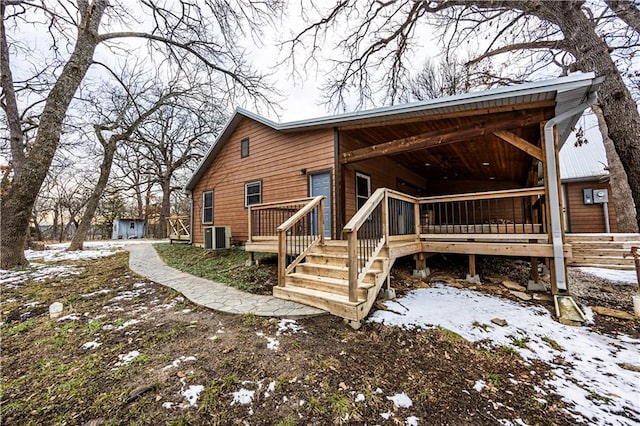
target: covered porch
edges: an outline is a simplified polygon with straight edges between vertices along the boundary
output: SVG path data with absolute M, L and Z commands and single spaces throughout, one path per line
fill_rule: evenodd
M 530 257 L 531 261 L 531 282 L 538 283 L 538 261 L 542 258 L 549 267 L 552 294 L 568 293 L 567 258 L 571 257 L 571 246 L 565 242 L 558 165 L 558 149 L 567 139 L 575 122 L 595 99 L 595 83 L 581 80 L 578 86 L 536 88 L 526 86 L 440 99 L 418 105 L 383 109 L 337 121 L 333 192 L 323 196 L 249 207 L 249 237 L 246 250 L 279 253 L 279 283 L 274 295 L 321 307 L 346 318 L 359 320 L 366 315 L 396 259 L 413 254 L 418 272 L 426 269 L 426 258 L 435 253 L 454 253 L 467 255 L 469 260 L 469 279 L 476 279 L 475 255 Z M 331 233 L 320 232 L 331 219 Z M 324 214 L 329 205 L 331 215 Z

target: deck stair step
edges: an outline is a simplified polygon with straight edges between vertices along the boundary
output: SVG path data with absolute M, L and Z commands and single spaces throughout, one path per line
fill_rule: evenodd
M 623 257 L 629 253 L 632 246 L 640 246 L 640 234 L 566 234 L 566 242 L 572 246 L 572 257 L 568 259 L 568 264 L 572 266 L 595 267 L 614 269 L 633 270 L 635 266 L 632 256 Z
M 306 304 L 326 311 L 334 315 L 344 318 L 356 321 L 362 318 L 366 315 L 366 303 L 362 301 L 354 302 L 350 302 L 347 296 L 308 288 L 293 286 L 287 286 L 283 287 L 274 287 L 274 296 L 281 298 Z
M 316 275 L 312 275 L 299 273 L 294 273 L 286 277 L 286 287 L 292 285 L 298 287 L 308 288 L 340 295 L 348 296 L 348 281 L 345 279 L 334 278 Z M 368 289 L 374 286 L 373 282 L 358 287 L 358 297 L 359 301 L 365 301 L 368 295 Z
M 313 247 L 302 262 L 297 265 L 293 271 L 287 274 L 284 279 L 284 286 L 275 287 L 273 294 L 277 297 L 302 303 L 325 310 L 333 314 L 350 320 L 357 321 L 365 317 L 375 300 L 382 285 L 386 280 L 393 262 L 389 260 L 387 248 L 383 249 L 371 265 L 370 269 L 362 276 L 356 291 L 358 301 L 349 302 L 349 266 L 347 241 L 329 240 L 323 245 Z

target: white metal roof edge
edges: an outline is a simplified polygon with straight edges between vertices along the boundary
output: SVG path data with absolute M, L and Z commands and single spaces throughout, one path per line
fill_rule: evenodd
M 485 91 L 472 92 L 428 100 L 409 104 L 395 105 L 373 109 L 329 116 L 287 122 L 278 124 L 262 118 L 262 119 L 274 124 L 277 130 L 296 130 L 309 127 L 333 125 L 348 122 L 415 112 L 419 112 L 434 109 L 446 109 L 461 105 L 474 103 L 487 102 L 510 97 L 524 96 L 537 93 L 552 92 L 562 92 L 590 86 L 595 78 L 595 72 L 577 73 L 564 77 L 490 89 Z M 248 113 L 245 109 L 241 111 Z
M 558 93 L 585 87 L 590 87 L 595 83 L 601 82 L 601 78 L 596 78 L 595 73 L 576 73 L 568 76 L 487 90 L 444 97 L 410 104 L 396 105 L 374 109 L 330 116 L 280 123 L 275 122 L 243 108 L 238 107 L 226 123 L 222 131 L 206 153 L 190 179 L 184 187 L 185 192 L 191 190 L 200 179 L 205 169 L 211 162 L 228 137 L 235 129 L 243 116 L 250 118 L 264 125 L 279 131 L 288 131 L 301 130 L 316 127 L 329 127 L 337 124 L 381 117 L 389 118 L 397 115 L 436 109 L 446 109 L 465 104 L 470 104 L 484 102 L 490 102 L 495 100 L 529 95 L 537 93 L 553 92 Z

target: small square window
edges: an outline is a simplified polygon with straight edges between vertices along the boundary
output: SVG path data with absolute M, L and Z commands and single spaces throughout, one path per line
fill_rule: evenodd
M 241 158 L 244 158 L 249 156 L 249 138 L 245 138 L 241 140 Z
M 256 181 L 254 182 L 250 182 L 245 184 L 245 207 L 250 205 L 259 204 L 262 202 L 261 191 L 261 181 Z

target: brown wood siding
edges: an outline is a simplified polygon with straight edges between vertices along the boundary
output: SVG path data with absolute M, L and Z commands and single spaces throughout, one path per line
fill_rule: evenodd
M 231 226 L 232 241 L 244 243 L 248 239 L 247 218 L 248 213 L 244 205 L 244 183 L 262 180 L 262 203 L 308 197 L 308 175 L 301 175 L 301 169 L 306 169 L 308 174 L 320 170 L 331 170 L 333 180 L 334 148 L 334 137 L 332 129 L 293 133 L 281 133 L 245 117 L 232 134 L 211 165 L 193 190 L 194 210 L 193 243 L 197 245 L 203 244 L 204 236 L 204 227 L 212 225 L 202 225 L 202 192 L 214 189 L 214 226 Z M 250 138 L 250 156 L 241 159 L 240 141 L 246 137 Z
M 371 190 L 372 194 L 376 189 L 383 187 L 402 191 L 397 184 L 399 178 L 413 186 L 419 188 L 426 189 L 426 179 L 391 159 L 386 157 L 382 157 L 346 165 L 343 170 L 344 188 L 345 216 L 345 224 L 356 213 L 355 173 L 358 172 L 371 176 Z M 340 134 L 340 153 L 360 148 L 366 145 L 346 135 Z
M 612 194 L 608 183 L 596 182 L 575 182 L 566 184 L 567 192 L 567 203 L 568 225 L 567 232 L 576 233 L 600 233 L 605 232 L 604 212 L 602 204 L 585 205 L 583 201 L 583 189 L 587 188 L 596 189 L 608 189 L 609 193 L 608 213 L 611 232 L 617 232 L 617 222 Z

